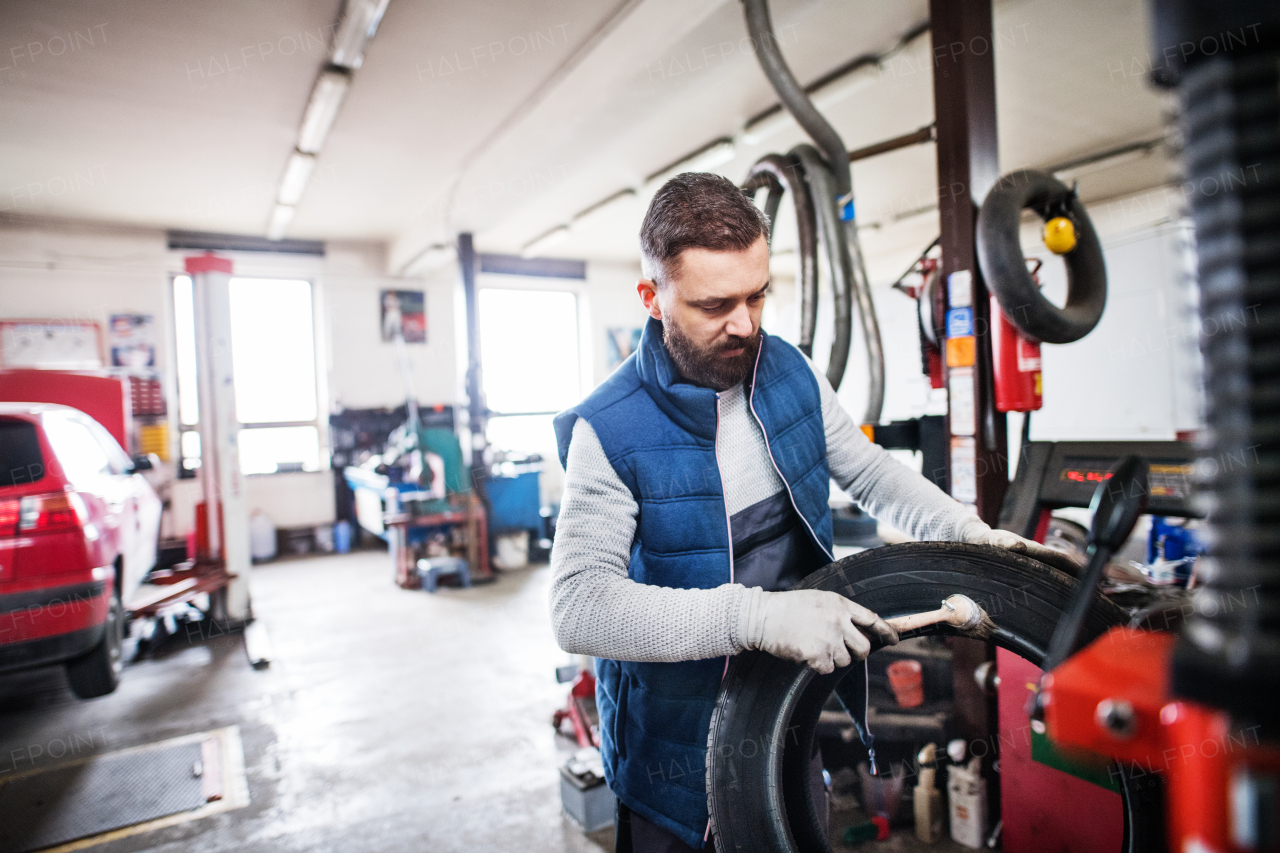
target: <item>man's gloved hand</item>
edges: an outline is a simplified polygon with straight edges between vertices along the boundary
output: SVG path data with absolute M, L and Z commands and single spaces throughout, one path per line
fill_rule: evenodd
M 872 611 L 833 592 L 814 590 L 791 590 L 780 592 L 762 592 L 757 610 L 753 615 L 748 647 L 762 650 L 777 657 L 805 664 L 824 674 L 866 657 L 872 649 L 868 634 L 887 644 L 894 644 L 899 640 L 896 631 Z
M 993 529 L 979 519 L 973 518 L 960 529 L 960 538 L 964 543 L 999 547 L 1025 555 L 1077 577 L 1084 565 L 1072 555 L 1024 538 L 1009 531 Z

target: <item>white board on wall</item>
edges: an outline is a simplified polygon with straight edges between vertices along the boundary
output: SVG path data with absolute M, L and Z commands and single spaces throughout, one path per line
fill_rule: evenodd
M 97 322 L 68 320 L 0 320 L 0 366 L 7 369 L 32 368 L 71 370 L 97 369 L 103 367 L 101 328 Z

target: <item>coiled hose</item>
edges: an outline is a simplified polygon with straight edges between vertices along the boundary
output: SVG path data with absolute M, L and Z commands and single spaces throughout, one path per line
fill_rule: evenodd
M 826 377 L 834 388 L 838 388 L 842 380 L 850 353 L 852 334 L 852 295 L 853 281 L 852 263 L 839 216 L 836 191 L 832 175 L 816 149 L 806 143 L 793 148 L 790 154 L 798 160 L 813 196 L 819 239 L 828 260 L 832 283 L 835 330 Z M 863 419 L 867 423 L 878 423 L 880 405 L 876 405 L 875 419 Z M 868 410 L 872 408 L 873 401 L 869 401 Z
M 818 284 L 817 239 L 813 201 L 796 158 L 771 153 L 760 159 L 751 169 L 742 189 L 749 194 L 767 186 L 768 194 L 764 210 L 769 220 L 771 241 L 775 229 L 776 217 L 783 191 L 791 192 L 797 223 L 797 253 L 799 257 L 801 303 L 800 308 L 801 324 L 798 348 L 807 356 L 811 357 L 815 332 Z
M 1209 507 L 1209 553 L 1202 561 L 1194 614 L 1188 618 L 1175 655 L 1173 685 L 1175 693 L 1262 723 L 1265 737 L 1280 733 L 1280 525 L 1280 47 L 1273 41 L 1253 54 L 1222 54 L 1202 60 L 1183 73 L 1180 87 L 1187 179 L 1197 238 L 1207 441 L 1202 447 L 1196 469 Z
M 790 153 L 800 158 L 804 179 L 809 183 L 820 234 L 831 265 L 835 297 L 836 327 L 827 376 L 837 390 L 845 373 L 852 337 L 851 302 L 856 297 L 868 362 L 869 388 L 864 423 L 878 423 L 883 406 L 885 380 L 883 346 L 854 221 L 843 222 L 840 212 L 846 202 L 852 207 L 852 180 L 847 150 L 837 132 L 816 108 L 782 57 L 771 23 L 767 0 L 743 0 L 746 23 L 755 55 L 783 105 L 818 146 L 799 146 Z M 816 322 L 816 299 L 801 314 L 811 325 Z

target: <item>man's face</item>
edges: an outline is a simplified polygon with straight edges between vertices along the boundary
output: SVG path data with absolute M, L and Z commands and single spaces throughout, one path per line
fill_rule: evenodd
M 668 282 L 659 290 L 652 281 L 641 280 L 636 287 L 650 315 L 663 323 L 665 343 L 681 374 L 693 383 L 723 391 L 741 382 L 752 372 L 760 344 L 760 319 L 769 283 L 769 246 L 762 236 L 745 251 L 714 251 L 697 248 L 683 250 Z

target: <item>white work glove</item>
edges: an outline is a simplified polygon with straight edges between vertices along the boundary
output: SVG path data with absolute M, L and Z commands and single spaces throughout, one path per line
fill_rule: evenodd
M 976 517 L 962 525 L 959 532 L 961 541 L 970 544 L 987 545 L 1006 549 L 1016 553 L 1023 554 L 1074 576 L 1078 574 L 1084 565 L 1072 555 L 1027 539 L 1009 531 L 993 529 Z
M 833 592 L 814 590 L 791 590 L 780 592 L 757 592 L 759 599 L 751 618 L 747 647 L 764 651 L 772 655 L 806 665 L 824 674 L 866 657 L 871 651 L 870 633 L 884 644 L 894 644 L 899 640 L 896 631 L 872 611 Z

